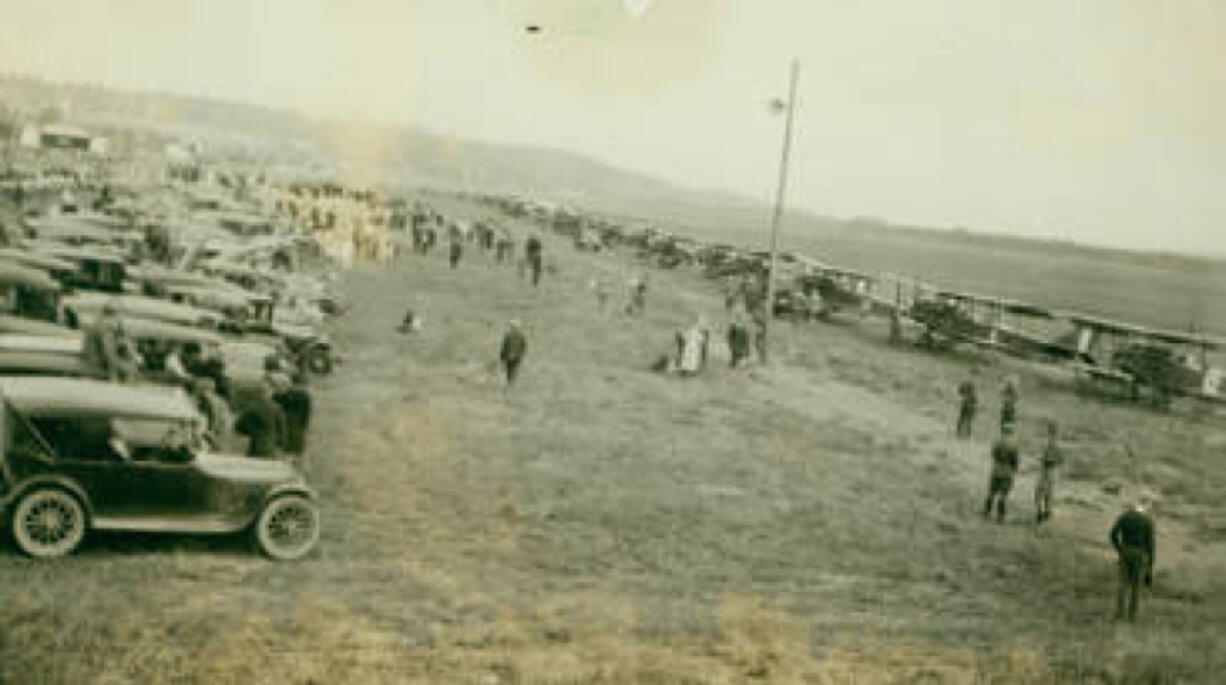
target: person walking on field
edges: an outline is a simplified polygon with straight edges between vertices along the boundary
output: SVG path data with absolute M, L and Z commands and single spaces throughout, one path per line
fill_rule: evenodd
M 730 368 L 736 368 L 748 358 L 750 353 L 750 334 L 744 322 L 738 319 L 730 323 L 727 332 L 727 338 L 730 354 Z
M 598 313 L 604 314 L 611 294 L 609 285 L 603 275 L 597 273 L 591 280 L 590 286 L 596 298 L 597 302 Z
M 985 518 L 990 517 L 994 503 L 998 523 L 1003 523 L 1006 511 L 1006 501 L 1013 484 L 1014 477 L 1017 471 L 1019 462 L 1019 450 L 1013 438 L 1013 425 L 1007 425 L 1002 428 L 1001 435 L 992 446 L 992 466 L 989 484 L 989 492 L 984 504 L 982 513 Z
M 977 408 L 977 399 L 974 384 L 969 381 L 965 381 L 959 385 L 958 391 L 960 400 L 959 414 L 956 429 L 956 435 L 960 438 L 967 438 L 971 437 L 973 423 Z
M 1017 420 L 1017 406 L 1018 396 L 1017 379 L 1011 376 L 1004 381 L 1001 395 L 1002 395 L 1000 415 L 1000 423 L 1002 430 L 1006 425 L 1015 427 Z
M 1054 480 L 1054 472 L 1064 461 L 1062 452 L 1058 444 L 1058 425 L 1053 419 L 1047 422 L 1048 440 L 1042 455 L 1040 465 L 1040 471 L 1035 490 L 1036 524 L 1040 524 L 1047 520 L 1051 517 L 1051 504 L 1053 496 Z
M 629 300 L 624 311 L 630 315 L 641 315 L 645 313 L 647 288 L 648 286 L 646 273 L 636 273 L 630 280 L 628 284 L 628 290 Z
M 463 251 L 463 245 L 461 239 L 453 235 L 449 244 L 449 264 L 451 269 L 456 269 L 462 257 Z
M 1109 538 L 1118 555 L 1119 578 L 1116 619 L 1124 619 L 1126 607 L 1128 620 L 1135 620 L 1138 607 L 1141 582 L 1152 588 L 1155 550 L 1156 527 L 1148 511 L 1148 501 L 1142 500 L 1131 507 L 1117 518 L 1109 534 Z
M 528 267 L 531 269 L 531 281 L 533 286 L 538 286 L 542 269 L 542 243 L 536 236 L 532 236 L 527 241 L 525 247 L 525 255 Z
M 527 341 L 520 324 L 516 319 L 509 322 L 508 328 L 503 337 L 500 350 L 500 360 L 505 376 L 506 387 L 512 387 L 517 377 L 518 371 L 527 352 Z

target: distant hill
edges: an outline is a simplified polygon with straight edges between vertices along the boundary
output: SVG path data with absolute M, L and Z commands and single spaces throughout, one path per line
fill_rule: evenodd
M 439 135 L 408 126 L 354 125 L 312 118 L 289 110 L 211 99 L 51 81 L 27 76 L 0 74 L 0 131 L 28 120 L 62 120 L 120 132 L 127 128 L 147 128 L 164 136 L 200 139 L 219 156 L 236 155 L 295 174 L 324 174 L 362 183 L 522 195 L 575 206 L 605 214 L 641 218 L 696 237 L 765 245 L 770 212 L 765 198 L 753 199 L 727 192 L 684 188 L 642 173 L 625 170 L 575 153 L 546 148 L 490 143 Z M 789 210 L 785 232 L 806 247 L 845 239 L 974 244 L 988 250 L 1045 253 L 1074 251 L 1088 257 L 1170 268 L 1220 268 L 1222 261 L 1183 255 L 1145 253 L 967 231 L 902 225 L 870 217 L 840 219 Z

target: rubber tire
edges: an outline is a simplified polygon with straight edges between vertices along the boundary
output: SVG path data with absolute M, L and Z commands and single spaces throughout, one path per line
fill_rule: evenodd
M 325 349 L 313 349 L 306 352 L 306 365 L 308 370 L 315 375 L 326 375 L 331 373 L 333 369 L 333 364 L 330 353 Z
M 320 533 L 320 516 L 318 506 L 307 497 L 295 494 L 287 494 L 275 498 L 267 503 L 257 519 L 252 532 L 253 539 L 260 552 L 269 558 L 280 561 L 290 561 L 300 559 L 310 553 L 318 541 Z M 299 507 L 310 514 L 311 528 L 308 541 L 291 549 L 283 548 L 273 541 L 270 534 L 270 526 L 274 517 L 289 507 Z
M 66 556 L 75 551 L 84 540 L 88 526 L 85 508 L 75 496 L 60 488 L 46 487 L 34 489 L 24 494 L 13 509 L 10 524 L 12 536 L 19 549 L 26 555 L 36 558 L 52 558 Z M 76 528 L 69 533 L 65 543 L 50 547 L 44 546 L 32 539 L 26 527 L 21 524 L 39 503 L 56 503 L 76 521 Z

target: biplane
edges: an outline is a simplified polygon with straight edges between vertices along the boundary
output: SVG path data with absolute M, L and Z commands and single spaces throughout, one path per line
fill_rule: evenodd
M 808 257 L 797 256 L 796 260 L 802 270 L 802 275 L 797 278 L 797 287 L 809 302 L 816 316 L 827 319 L 833 314 L 846 310 L 856 310 L 866 314 L 875 278 L 869 274 L 851 269 L 833 266 Z
M 946 350 L 961 344 L 969 344 L 997 350 L 1011 355 L 1040 360 L 1057 360 L 1071 358 L 1070 351 L 1054 342 L 1055 332 L 1051 327 L 1060 317 L 1055 311 L 1024 301 L 953 290 L 890 274 L 883 274 L 873 281 L 864 306 L 873 313 L 911 321 L 920 328 L 918 339 L 919 344 L 930 349 Z
M 1156 407 L 1166 407 L 1178 396 L 1193 397 L 1213 401 L 1226 401 L 1224 371 L 1210 362 L 1210 353 L 1226 349 L 1226 339 L 1201 334 L 1146 327 L 1083 314 L 1070 314 L 1066 317 L 1074 326 L 1058 343 L 1076 360 L 1074 368 L 1080 389 L 1136 401 L 1145 400 Z
M 1032 356 L 1036 354 L 1055 354 L 1059 348 L 1049 348 L 1049 341 L 1028 331 L 1020 325 L 1019 320 L 1052 320 L 1058 317 L 1053 311 L 1034 304 L 1017 300 L 942 289 L 938 289 L 928 298 L 921 299 L 914 303 L 909 312 L 910 317 L 926 327 L 920 342 L 938 348 L 947 347 L 960 342 L 966 342 L 1022 356 Z

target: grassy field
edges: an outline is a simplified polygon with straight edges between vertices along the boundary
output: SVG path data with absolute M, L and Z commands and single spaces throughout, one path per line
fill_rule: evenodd
M 714 287 L 691 273 L 653 273 L 647 314 L 636 318 L 598 310 L 586 284 L 596 271 L 624 280 L 634 266 L 627 254 L 580 255 L 546 236 L 552 272 L 536 290 L 475 252 L 454 272 L 439 254 L 353 270 L 342 278 L 351 309 L 331 331 L 346 363 L 316 386 L 318 415 L 305 468 L 323 500 L 326 527 L 318 554 L 301 563 L 273 564 L 253 555 L 239 539 L 100 536 L 75 557 L 47 564 L 0 553 L 0 683 L 106 683 L 540 683 L 1215 682 L 1226 663 L 1226 519 L 1220 506 L 1226 433 L 1219 416 L 1190 409 L 1168 414 L 1083 400 L 1043 370 L 972 353 L 938 356 L 885 345 L 885 330 L 873 321 L 778 326 L 773 364 L 730 371 L 718 344 L 706 375 L 685 380 L 651 374 L 649 362 L 669 348 L 674 330 L 703 315 L 718 328 L 725 317 Z M 1135 625 L 1112 622 L 1115 570 L 1105 533 L 1125 501 L 1144 486 L 1161 495 L 1158 577 Z M 1005 526 L 979 518 L 999 382 L 1011 372 L 1022 378 L 1021 431 L 1024 466 Z M 1030 499 L 1043 419 L 1061 420 L 1069 459 L 1052 523 L 1036 533 Z M 493 367 L 499 338 L 508 318 L 523 320 L 531 343 L 521 385 L 505 393 Z M 984 409 L 973 441 L 952 439 L 955 386 L 966 377 L 978 383 Z M 407 337 L 393 330 L 409 305 L 425 317 L 425 330 Z

